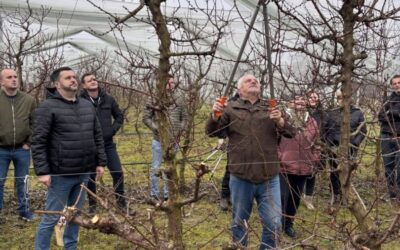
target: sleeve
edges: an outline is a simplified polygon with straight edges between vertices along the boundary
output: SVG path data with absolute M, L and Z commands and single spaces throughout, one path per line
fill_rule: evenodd
M 295 137 L 297 133 L 297 129 L 293 126 L 291 125 L 289 121 L 289 117 L 286 112 L 282 112 L 282 117 L 284 120 L 284 125 L 283 127 L 279 127 L 276 125 L 275 124 L 276 130 L 279 136 L 282 136 L 287 138 L 291 138 Z
M 153 131 L 157 131 L 158 129 L 158 128 L 153 119 L 154 119 L 154 111 L 151 107 L 151 102 L 148 102 L 145 107 L 143 116 L 142 120 L 143 122 L 147 127 Z
M 389 116 L 387 108 L 388 104 L 389 103 L 385 102 L 378 114 L 378 120 L 381 126 L 388 123 L 388 114 Z
M 226 138 L 228 133 L 229 126 L 227 125 L 230 123 L 229 108 L 228 106 L 224 111 L 219 119 L 215 121 L 212 117 L 212 116 L 211 112 L 207 120 L 205 130 L 206 135 L 210 137 Z
M 34 120 L 33 116 L 34 112 L 37 107 L 37 103 L 35 99 L 32 99 L 32 102 L 30 107 L 29 124 L 29 128 L 31 132 L 29 136 L 26 139 L 24 143 L 28 144 L 29 145 L 31 144 L 32 140 L 33 122 L 34 124 L 33 118 Z
M 306 137 L 307 141 L 311 143 L 315 142 L 315 141 L 318 137 L 319 133 L 318 124 L 315 118 L 311 118 L 309 122 L 307 124 L 307 129 L 304 130 L 304 136 Z
M 112 126 L 113 132 L 113 134 L 114 136 L 121 127 L 124 121 L 124 116 L 118 104 L 113 97 L 110 96 L 110 97 L 112 101 L 112 115 L 114 119 Z
M 51 130 L 53 120 L 53 116 L 51 111 L 49 107 L 47 107 L 46 103 L 44 103 L 37 108 L 33 115 L 33 130 L 31 146 L 33 163 L 35 172 L 37 176 L 43 175 L 47 175 L 51 173 L 51 169 L 48 162 L 48 149 L 47 151 L 48 144 L 48 140 Z
M 104 146 L 104 142 L 102 132 L 101 126 L 97 116 L 95 116 L 94 127 L 94 137 L 96 146 L 97 162 L 96 166 L 106 166 L 107 162 Z
M 182 131 L 188 126 L 189 118 L 188 110 L 184 104 L 183 102 L 181 105 L 182 110 L 181 111 L 181 129 Z
M 359 112 L 359 116 L 357 130 L 359 126 L 362 125 L 360 132 L 357 133 L 351 140 L 351 144 L 358 147 L 364 139 L 367 132 L 366 124 L 365 123 L 365 119 L 363 114 L 361 110 Z

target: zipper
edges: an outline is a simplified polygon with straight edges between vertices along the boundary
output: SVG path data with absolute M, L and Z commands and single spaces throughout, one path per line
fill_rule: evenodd
M 16 128 L 15 115 L 14 102 L 11 102 L 12 115 L 13 121 L 13 146 L 15 149 L 16 141 Z

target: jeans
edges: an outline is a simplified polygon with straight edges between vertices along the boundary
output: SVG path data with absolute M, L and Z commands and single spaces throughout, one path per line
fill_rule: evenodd
M 157 175 L 159 168 L 161 167 L 163 155 L 162 154 L 162 150 L 161 143 L 158 141 L 153 139 L 152 142 L 152 163 L 150 171 L 150 196 L 158 198 L 162 198 L 160 197 L 159 184 L 159 179 Z M 164 185 L 164 198 L 168 198 L 168 192 L 167 179 L 165 175 L 163 173 Z
M 0 148 L 0 211 L 3 207 L 4 193 L 4 187 L 10 163 L 12 160 L 14 167 L 14 173 L 16 184 L 18 204 L 19 204 L 18 209 L 17 209 L 19 213 L 26 213 L 29 209 L 28 199 L 29 199 L 28 195 L 26 191 L 26 186 L 25 177 L 29 174 L 30 156 L 30 149 L 26 150 L 21 147 L 14 149 L 8 149 Z
M 400 138 L 394 138 L 389 135 L 385 134 L 381 134 L 381 148 L 384 166 L 385 173 L 389 194 L 392 198 L 397 196 L 400 188 L 400 162 L 399 160 L 400 152 L 398 152 L 400 148 Z
M 289 174 L 285 174 L 281 173 L 280 176 L 281 198 L 282 202 L 282 214 L 283 212 L 282 220 L 282 224 L 284 228 L 289 228 L 293 226 L 293 220 L 294 222 L 293 216 L 295 216 L 300 203 L 301 196 L 303 192 L 305 182 L 308 176 L 304 176 Z
M 76 176 L 52 176 L 50 187 L 48 188 L 46 206 L 46 211 L 62 211 L 65 206 L 71 206 L 75 204 L 81 189 L 80 185 L 83 183 L 87 186 L 88 178 L 88 173 Z M 37 231 L 35 242 L 35 250 L 46 250 L 50 249 L 51 239 L 54 228 L 60 217 L 59 215 L 54 215 L 47 214 L 43 215 Z M 77 241 L 79 233 L 79 226 L 72 223 L 67 223 L 64 232 L 63 238 L 64 244 L 64 248 L 68 250 L 77 249 Z M 83 191 L 77 205 L 78 210 L 82 208 L 85 198 L 86 192 Z
M 107 158 L 107 168 L 109 169 L 111 176 L 113 180 L 113 187 L 115 191 L 117 204 L 122 208 L 126 208 L 126 201 L 124 195 L 124 177 L 122 168 L 119 156 L 117 152 L 115 143 L 105 143 L 105 151 Z M 88 189 L 95 193 L 96 193 L 96 185 L 95 181 L 96 177 L 96 173 L 92 173 L 90 176 L 90 180 L 88 184 Z M 96 206 L 96 199 L 89 195 L 89 206 L 95 208 Z
M 229 199 L 230 197 L 230 190 L 229 186 L 230 178 L 230 173 L 228 167 L 226 167 L 224 175 L 222 180 L 221 189 L 221 198 L 224 199 Z
M 261 220 L 263 229 L 262 233 L 260 249 L 268 249 L 276 247 L 276 239 L 278 234 L 281 229 L 281 200 L 280 192 L 279 175 L 274 176 L 270 180 L 260 183 L 253 183 L 239 178 L 231 174 L 230 179 L 230 185 L 233 217 L 232 224 L 232 233 L 233 241 L 242 245 L 243 246 L 248 246 L 246 224 L 248 223 L 251 213 L 254 199 L 256 200 L 258 208 L 258 212 Z

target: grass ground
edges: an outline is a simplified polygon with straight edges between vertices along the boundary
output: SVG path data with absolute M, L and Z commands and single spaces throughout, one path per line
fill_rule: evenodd
M 356 229 L 354 219 L 345 208 L 336 213 L 332 213 L 329 203 L 330 197 L 327 171 L 318 175 L 315 200 L 316 211 L 307 210 L 302 204 L 295 222 L 295 228 L 299 235 L 298 240 L 292 240 L 283 236 L 281 240 L 281 248 L 302 249 L 312 245 L 318 249 L 343 249 L 342 239 L 346 238 L 346 233 Z M 204 199 L 192 206 L 184 207 L 184 238 L 187 249 L 219 249 L 230 243 L 229 225 L 231 216 L 230 212 L 221 212 L 218 206 L 220 181 L 222 177 L 225 163 L 221 162 L 213 177 L 205 176 L 201 189 L 209 194 Z M 138 212 L 138 217 L 145 219 L 150 206 L 143 203 L 143 199 L 147 195 L 148 185 L 148 163 L 151 159 L 151 136 L 145 135 L 140 137 L 132 133 L 134 129 L 127 127 L 124 135 L 119 135 L 116 139 L 122 162 L 124 163 L 126 192 L 130 199 L 130 206 Z M 371 152 L 363 157 L 363 161 L 354 175 L 354 184 L 369 209 L 372 205 L 371 214 L 380 224 L 383 231 L 387 228 L 394 216 L 398 212 L 400 207 L 397 203 L 384 202 L 379 199 L 385 192 L 385 185 L 381 173 L 377 173 L 373 167 L 374 159 L 374 144 L 368 144 L 365 152 Z M 17 206 L 13 191 L 13 179 L 11 178 L 6 182 L 5 199 L 5 208 L 2 215 L 6 222 L 0 225 L 0 249 L 33 249 L 34 236 L 38 221 L 29 224 L 19 220 L 15 211 Z M 81 229 L 79 244 L 79 249 L 134 249 L 131 245 L 116 236 L 103 234 L 97 231 Z M 30 201 L 32 209 L 43 209 L 45 190 L 32 176 L 29 183 Z M 212 147 L 216 140 L 210 140 L 199 134 L 196 138 L 192 155 L 204 154 Z M 251 248 L 257 249 L 258 237 L 261 230 L 255 209 L 250 222 L 251 231 L 250 236 Z M 395 235 L 388 243 L 384 245 L 384 249 L 400 249 L 398 235 Z M 160 219 L 156 221 L 160 228 L 166 228 L 166 222 L 161 211 L 157 213 Z M 193 174 L 189 165 L 186 170 L 188 184 L 193 183 Z M 106 172 L 106 183 L 111 184 L 110 175 Z M 52 249 L 63 249 L 53 244 Z M 199 159 L 205 159 L 204 155 Z M 13 176 L 11 170 L 9 176 Z

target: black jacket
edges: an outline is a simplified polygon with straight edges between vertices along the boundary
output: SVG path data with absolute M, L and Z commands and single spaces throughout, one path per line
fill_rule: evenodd
M 337 108 L 327 112 L 327 121 L 325 125 L 324 134 L 324 140 L 331 146 L 337 146 L 340 144 L 341 128 L 342 120 L 343 116 L 342 112 L 343 108 Z M 351 106 L 350 111 L 350 132 L 352 133 L 357 130 L 357 129 L 365 120 L 362 111 L 358 108 Z M 367 130 L 365 123 L 360 130 L 360 132 L 350 138 L 350 143 L 355 146 L 358 147 L 361 143 L 365 137 Z
M 86 90 L 82 91 L 80 96 L 88 100 L 93 104 L 96 109 L 97 116 L 101 125 L 104 141 L 105 144 L 109 144 L 113 142 L 113 137 L 121 127 L 123 123 L 124 119 L 123 113 L 120 109 L 118 104 L 113 97 L 107 94 L 103 89 L 99 88 L 99 92 L 97 101 L 91 98 Z
M 324 132 L 325 127 L 326 129 L 328 116 L 327 112 L 324 111 L 321 106 L 319 106 L 315 108 L 309 108 L 308 111 L 311 117 L 315 119 L 318 125 L 320 137 L 323 138 L 324 136 L 325 130 Z
M 48 99 L 39 105 L 34 114 L 34 122 L 31 149 L 35 171 L 37 175 L 58 174 L 76 174 L 94 171 L 96 166 L 105 166 L 106 160 L 102 135 L 101 128 L 92 104 L 86 100 L 78 97 L 75 102 L 66 100 L 54 89 L 48 89 Z
M 400 95 L 397 94 L 393 92 L 384 103 L 383 107 L 382 108 L 379 113 L 378 118 L 379 121 L 381 126 L 381 133 L 386 134 L 393 135 L 397 137 L 400 133 Z

